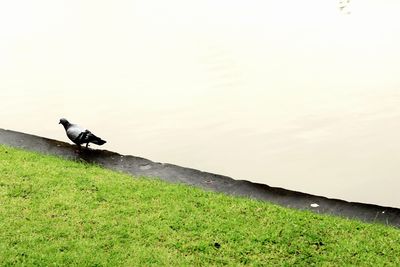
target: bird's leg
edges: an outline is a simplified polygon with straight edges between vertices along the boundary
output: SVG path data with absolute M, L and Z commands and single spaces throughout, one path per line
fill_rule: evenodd
M 86 143 L 86 148 L 88 148 L 89 144 L 89 143 L 90 142 Z

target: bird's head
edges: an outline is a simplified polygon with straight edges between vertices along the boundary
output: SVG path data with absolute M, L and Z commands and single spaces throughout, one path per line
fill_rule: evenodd
M 67 119 L 63 118 L 61 118 L 59 122 L 59 124 L 62 124 L 64 126 L 68 125 L 69 123 Z

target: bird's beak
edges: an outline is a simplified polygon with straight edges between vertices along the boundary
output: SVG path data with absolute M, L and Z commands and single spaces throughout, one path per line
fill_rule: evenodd
M 61 121 L 58 123 L 61 124 Z

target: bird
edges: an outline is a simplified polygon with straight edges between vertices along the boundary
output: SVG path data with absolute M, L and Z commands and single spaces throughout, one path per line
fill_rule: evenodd
M 68 138 L 73 142 L 80 148 L 82 144 L 86 143 L 86 148 L 88 148 L 89 143 L 93 143 L 97 145 L 102 145 L 106 143 L 106 141 L 98 137 L 88 130 L 76 124 L 70 123 L 67 119 L 63 118 L 61 118 L 58 124 L 62 124 L 66 132 Z

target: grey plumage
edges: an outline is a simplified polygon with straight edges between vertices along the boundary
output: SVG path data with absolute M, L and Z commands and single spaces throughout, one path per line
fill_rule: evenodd
M 67 135 L 70 140 L 79 146 L 82 144 L 86 143 L 87 148 L 89 143 L 93 143 L 98 145 L 102 145 L 107 142 L 96 136 L 88 130 L 81 127 L 79 125 L 70 123 L 69 121 L 64 118 L 60 119 L 59 124 L 62 124 L 65 129 Z

